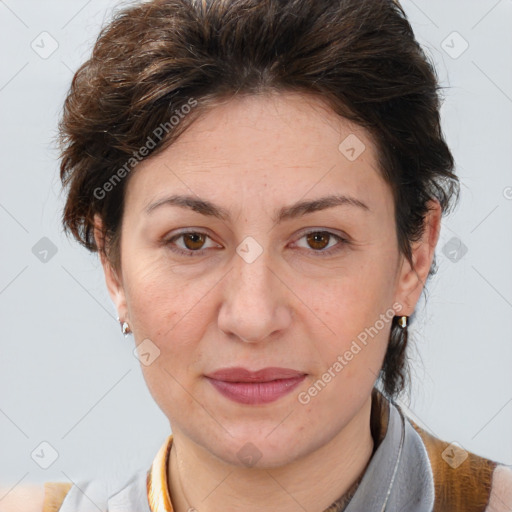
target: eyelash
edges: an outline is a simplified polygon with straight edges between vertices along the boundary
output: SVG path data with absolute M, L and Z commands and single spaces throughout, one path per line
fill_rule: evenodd
M 329 231 L 323 230 L 313 230 L 304 233 L 296 240 L 298 241 L 310 234 L 324 234 L 335 238 L 339 243 L 327 250 L 310 250 L 316 255 L 313 257 L 325 257 L 333 255 L 344 249 L 342 247 L 350 243 L 347 239 Z M 196 234 L 203 235 L 211 239 L 208 234 L 201 231 L 186 231 L 179 233 L 164 241 L 164 244 L 169 247 L 170 250 L 178 254 L 191 257 L 203 255 L 208 249 L 192 250 L 184 250 L 180 248 L 172 247 L 172 243 L 185 235 L 192 234 Z

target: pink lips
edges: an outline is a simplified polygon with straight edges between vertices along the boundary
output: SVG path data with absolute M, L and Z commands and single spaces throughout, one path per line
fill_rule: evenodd
M 237 367 L 218 370 L 206 376 L 213 386 L 224 396 L 236 402 L 246 404 L 258 404 L 269 403 L 274 401 L 290 392 L 304 380 L 306 374 L 292 369 L 271 367 L 252 372 L 244 368 Z

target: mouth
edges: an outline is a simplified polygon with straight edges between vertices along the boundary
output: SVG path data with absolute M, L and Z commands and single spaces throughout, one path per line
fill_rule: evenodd
M 291 392 L 295 388 L 304 380 L 307 374 L 299 371 L 287 368 L 265 368 L 254 372 L 243 368 L 238 367 L 236 368 L 227 368 L 219 370 L 205 376 L 215 389 L 225 397 L 238 403 L 253 405 L 270 403 L 275 401 Z

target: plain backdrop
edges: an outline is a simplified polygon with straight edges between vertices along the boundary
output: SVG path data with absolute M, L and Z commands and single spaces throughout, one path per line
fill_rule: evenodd
M 87 57 L 101 25 L 108 20 L 117 2 L 102 0 L 6 0 L 0 2 L 0 229 L 0 485 L 100 477 L 107 474 L 126 475 L 149 465 L 171 427 L 152 399 L 144 382 L 138 360 L 133 356 L 134 337 L 122 337 L 97 258 L 63 235 L 60 220 L 63 201 L 58 176 L 58 156 L 53 143 L 61 107 L 74 72 Z M 413 328 L 413 387 L 410 402 L 403 404 L 416 421 L 438 437 L 500 462 L 512 465 L 512 31 L 512 0 L 403 0 L 403 4 L 420 42 L 434 61 L 444 90 L 443 129 L 454 155 L 462 184 L 460 206 L 444 221 L 437 250 L 438 274 L 428 285 L 427 300 L 421 299 Z

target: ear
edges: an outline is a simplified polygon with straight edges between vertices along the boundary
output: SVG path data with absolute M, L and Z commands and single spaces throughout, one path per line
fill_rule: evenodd
M 94 236 L 104 273 L 107 288 L 110 296 L 117 310 L 120 321 L 129 321 L 125 294 L 122 282 L 117 272 L 105 255 L 104 246 L 105 248 L 105 241 L 103 229 L 103 223 L 99 215 L 95 213 L 94 220 Z
M 403 309 L 399 314 L 411 315 L 413 312 L 419 299 L 432 264 L 435 253 L 435 248 L 438 242 L 441 225 L 442 209 L 438 200 L 432 200 L 428 202 L 429 210 L 424 219 L 424 230 L 421 239 L 411 244 L 412 259 L 413 265 L 411 265 L 405 256 L 401 255 L 402 262 L 399 271 L 399 275 L 395 295 L 395 301 L 403 305 Z

